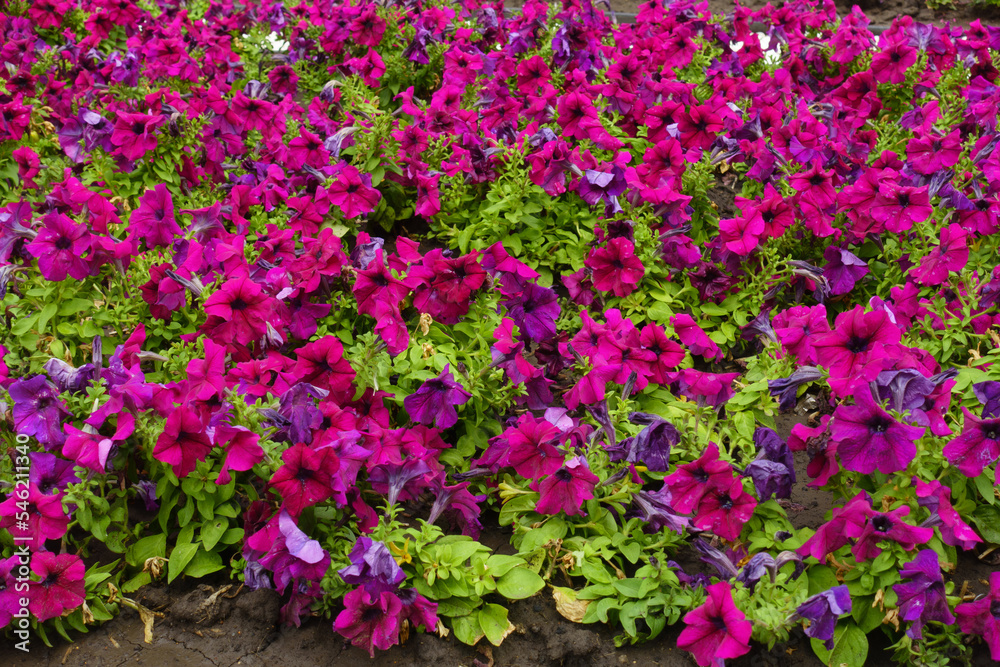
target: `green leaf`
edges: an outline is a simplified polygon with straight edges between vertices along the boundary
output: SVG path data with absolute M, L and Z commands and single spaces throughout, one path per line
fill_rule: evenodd
M 994 544 L 1000 544 L 1000 508 L 989 505 L 980 505 L 975 510 L 972 517 L 974 522 L 979 530 L 981 536 L 986 540 Z
M 501 577 L 506 574 L 514 568 L 524 564 L 524 559 L 518 556 L 505 555 L 501 554 L 493 554 L 486 560 L 487 572 L 495 577 Z
M 824 565 L 816 565 L 807 569 L 809 585 L 808 592 L 810 596 L 818 594 L 837 586 L 840 585 L 832 568 Z
M 477 614 L 480 626 L 487 639 L 495 646 L 499 646 L 502 642 L 510 633 L 513 629 L 513 625 L 508 621 L 508 610 L 500 605 L 492 604 L 486 604 Z
M 845 664 L 852 667 L 856 665 L 866 665 L 869 644 L 865 633 L 851 621 L 842 622 L 837 625 L 834 635 L 834 646 L 832 651 L 827 651 L 823 645 L 823 642 L 816 639 L 811 640 L 812 647 L 818 658 L 830 667 L 838 667 Z
M 544 581 L 541 576 L 527 569 L 520 567 L 516 567 L 505 574 L 497 580 L 497 591 L 507 599 L 516 600 L 527 598 L 541 590 L 544 586 Z
M 220 555 L 215 552 L 208 552 L 201 548 L 183 571 L 186 575 L 198 578 L 217 571 L 223 568 L 223 563 Z
M 37 328 L 36 328 L 39 334 L 44 334 L 47 324 L 52 317 L 57 313 L 59 306 L 54 303 L 50 303 L 43 307 L 39 316 Z
M 155 535 L 144 537 L 129 547 L 126 553 L 126 560 L 131 566 L 142 567 L 147 559 L 155 557 L 164 557 L 166 554 L 166 535 L 162 533 Z
M 627 597 L 636 598 L 642 597 L 641 588 L 642 581 L 635 578 L 625 578 L 627 579 L 616 580 L 612 581 L 612 584 L 619 593 Z
M 228 520 L 224 518 L 217 518 L 202 524 L 200 534 L 201 540 L 206 551 L 212 551 L 218 543 L 228 528 Z
M 168 583 L 171 583 L 175 578 L 181 574 L 192 560 L 199 549 L 200 545 L 196 543 L 180 544 L 175 547 L 170 556 L 168 563 Z
M 470 615 L 457 617 L 452 619 L 452 629 L 456 638 L 460 641 L 471 646 L 476 644 L 484 635 L 477 613 Z

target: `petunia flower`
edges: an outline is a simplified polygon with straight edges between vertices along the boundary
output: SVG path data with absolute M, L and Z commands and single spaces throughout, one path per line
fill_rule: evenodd
M 860 537 L 864 531 L 868 517 L 874 514 L 871 504 L 871 497 L 867 492 L 861 491 L 842 507 L 833 509 L 831 519 L 819 527 L 816 531 L 796 552 L 804 557 L 810 555 L 824 563 L 827 555 L 849 544 L 850 539 Z
M 418 390 L 404 399 L 404 406 L 411 419 L 419 423 L 443 429 L 453 426 L 458 420 L 456 406 L 466 404 L 472 395 L 455 382 L 447 364 L 438 377 L 423 382 Z
M 280 494 L 289 513 L 293 518 L 297 518 L 304 509 L 323 501 L 332 498 L 340 505 L 347 505 L 346 490 L 340 477 L 336 474 L 340 464 L 333 448 L 326 448 L 315 450 L 300 442 L 282 452 L 283 465 L 272 476 L 270 486 Z
M 468 491 L 469 482 L 463 482 L 450 486 L 445 484 L 443 474 L 434 478 L 431 486 L 434 497 L 434 501 L 427 519 L 427 524 L 433 524 L 442 516 L 451 519 L 465 535 L 478 539 L 482 527 L 479 519 L 482 509 L 480 505 L 487 497 L 486 495 L 474 495 Z
M 828 651 L 833 649 L 834 641 L 834 634 L 836 622 L 841 615 L 852 612 L 852 601 L 847 585 L 840 585 L 812 596 L 800 605 L 796 610 L 795 616 L 809 621 L 809 625 L 804 630 L 806 636 L 823 641 Z
M 584 264 L 591 269 L 595 289 L 606 292 L 611 292 L 620 297 L 626 296 L 634 291 L 645 272 L 642 262 L 634 255 L 634 246 L 630 240 L 620 237 L 610 239 L 605 247 L 592 249 Z
M 720 459 L 718 447 L 714 442 L 710 442 L 699 459 L 691 463 L 680 465 L 675 472 L 665 478 L 664 483 L 672 495 L 672 506 L 680 514 L 692 513 L 703 497 L 709 490 L 710 482 L 717 479 L 727 480 L 732 479 L 732 470 L 730 464 Z
M 919 552 L 914 560 L 901 567 L 899 573 L 902 578 L 911 581 L 894 585 L 892 590 L 896 593 L 900 620 L 912 623 L 906 632 L 907 636 L 916 639 L 922 639 L 922 628 L 928 621 L 935 621 L 947 625 L 954 623 L 955 619 L 951 612 L 946 596 L 938 554 L 929 548 Z
M 33 552 L 43 548 L 46 540 L 60 539 L 65 535 L 70 521 L 63 508 L 62 501 L 63 494 L 59 493 L 50 495 L 45 494 L 33 483 L 29 482 L 27 500 L 21 500 L 17 494 L 10 494 L 0 505 L 0 529 L 5 529 L 22 539 L 17 543 L 27 545 Z M 30 518 L 26 530 L 15 519 L 20 512 L 27 512 Z
M 57 617 L 82 605 L 85 601 L 86 593 L 84 581 L 85 567 L 81 558 L 74 554 L 56 554 L 44 551 L 34 553 L 31 560 L 31 571 L 41 579 L 30 584 L 29 609 L 40 623 Z
M 840 405 L 836 409 L 832 423 L 831 438 L 838 443 L 837 450 L 845 469 L 868 474 L 876 470 L 888 474 L 904 470 L 916 455 L 916 442 L 923 434 L 925 429 L 900 423 L 875 402 L 868 387 L 864 385 L 855 393 L 855 406 Z
M 359 536 L 349 555 L 350 564 L 337 572 L 346 583 L 364 587 L 372 596 L 387 591 L 395 591 L 406 576 L 395 560 L 386 545 L 364 536 Z
M 692 355 L 701 356 L 708 361 L 722 361 L 723 353 L 717 344 L 708 337 L 703 330 L 690 315 L 679 313 L 671 317 L 670 321 L 676 335 Z
M 164 247 L 169 246 L 181 233 L 181 229 L 176 221 L 172 196 L 165 184 L 159 183 L 152 189 L 145 192 L 139 199 L 139 207 L 130 214 L 128 232 L 130 237 L 134 239 L 136 248 L 142 240 L 147 248 Z
M 942 452 L 949 462 L 959 468 L 962 473 L 971 479 L 979 476 L 987 466 L 1000 458 L 1000 419 L 980 419 L 963 406 L 962 410 L 965 416 L 963 432 L 946 444 Z
M 827 261 L 823 274 L 827 279 L 830 285 L 830 296 L 837 296 L 851 292 L 857 281 L 869 272 L 867 263 L 846 249 L 830 246 L 824 253 L 824 257 Z
M 541 494 L 534 510 L 541 514 L 556 514 L 563 512 L 569 516 L 582 514 L 582 507 L 584 502 L 594 497 L 593 491 L 600 479 L 590 471 L 586 461 L 582 456 L 577 456 L 569 461 L 553 474 L 539 481 L 533 482 L 529 487 Z
M 919 544 L 926 544 L 933 536 L 933 529 L 913 526 L 904 522 L 903 518 L 910 513 L 910 506 L 903 506 L 888 512 L 874 512 L 869 518 L 858 538 L 857 542 L 852 549 L 852 553 L 858 561 L 871 559 L 877 557 L 883 550 L 875 545 L 879 542 L 891 540 L 900 544 L 905 550 L 909 551 Z
M 43 216 L 43 225 L 35 238 L 24 247 L 30 255 L 37 258 L 39 271 L 46 280 L 54 282 L 65 280 L 68 275 L 80 281 L 90 274 L 90 264 L 82 258 L 91 249 L 93 238 L 86 225 L 76 223 L 64 214 L 54 211 Z
M 346 608 L 339 613 L 333 624 L 333 629 L 351 642 L 355 646 L 366 650 L 373 659 L 376 649 L 386 650 L 399 642 L 399 633 L 401 621 L 402 603 L 397 595 L 387 590 L 374 595 L 364 588 L 358 588 L 347 593 L 342 600 Z
M 556 322 L 561 310 L 557 300 L 557 293 L 552 289 L 541 287 L 532 282 L 527 282 L 519 294 L 504 300 L 503 304 L 508 308 L 508 315 L 520 329 L 526 340 L 539 342 L 548 340 L 556 336 Z
M 340 208 L 345 218 L 349 219 L 372 212 L 381 199 L 381 193 L 376 189 L 372 187 L 370 175 L 361 173 L 353 167 L 345 163 L 341 163 L 334 182 L 328 188 L 330 203 Z
M 990 592 L 986 597 L 975 601 L 962 603 L 956 606 L 955 611 L 959 627 L 964 633 L 984 638 L 989 648 L 992 660 L 1000 662 L 1000 572 L 995 571 L 990 574 Z
M 62 420 L 71 414 L 61 400 L 56 387 L 44 375 L 36 375 L 26 378 L 20 378 L 10 385 L 9 394 L 14 403 L 12 410 L 15 430 L 21 435 L 34 437 L 47 449 L 51 449 L 65 442 L 66 436 L 62 427 Z
M 750 648 L 748 643 L 752 633 L 752 624 L 733 603 L 730 585 L 724 581 L 705 587 L 709 597 L 703 605 L 685 615 L 683 619 L 687 627 L 678 635 L 677 647 L 693 654 L 698 665 L 704 667 L 721 664 L 725 659 L 738 657 L 749 652 Z
M 707 492 L 700 498 L 692 524 L 697 528 L 710 531 L 722 538 L 728 540 L 737 540 L 743 527 L 752 516 L 758 501 L 745 491 L 741 479 L 734 479 L 727 482 L 720 480 L 709 483 Z
M 967 243 L 968 232 L 957 223 L 953 223 L 940 230 L 940 243 L 929 253 L 921 259 L 919 266 L 910 269 L 910 275 L 916 283 L 923 285 L 940 285 L 945 282 L 951 272 L 960 273 L 965 267 L 969 259 L 969 249 Z
M 413 499 L 426 487 L 427 483 L 425 476 L 433 471 L 425 460 L 418 458 L 409 458 L 401 463 L 383 463 L 372 467 L 369 473 L 369 480 L 372 485 L 373 490 L 386 496 L 388 506 L 393 506 L 402 493 L 405 499 Z
M 162 117 L 156 117 L 141 113 L 132 113 L 119 111 L 114 126 L 110 141 L 127 160 L 138 160 L 157 147 L 157 139 L 153 132 L 165 121 Z

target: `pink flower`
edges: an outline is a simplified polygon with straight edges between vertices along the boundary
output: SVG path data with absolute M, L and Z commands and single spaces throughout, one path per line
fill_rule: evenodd
M 41 580 L 31 583 L 29 610 L 40 622 L 55 618 L 82 605 L 86 596 L 84 580 L 85 568 L 82 558 L 73 554 L 58 555 L 42 551 L 34 554 L 31 561 L 31 569 Z
M 327 188 L 331 204 L 340 207 L 345 218 L 349 219 L 372 212 L 381 199 L 381 193 L 371 186 L 371 177 L 367 174 L 363 175 L 352 166 L 342 163 L 336 180 Z
M 68 275 L 80 281 L 90 274 L 89 263 L 82 258 L 91 249 L 93 238 L 85 224 L 77 224 L 64 214 L 53 211 L 43 218 L 44 225 L 33 240 L 26 247 L 27 251 L 38 260 L 39 271 L 46 280 L 54 282 L 65 280 Z
M 541 514 L 557 514 L 563 511 L 567 516 L 582 515 L 582 506 L 585 501 L 594 497 L 593 490 L 600 479 L 589 470 L 586 460 L 581 456 L 576 456 L 551 475 L 538 482 L 533 482 L 529 487 L 541 494 L 534 510 Z
M 952 223 L 941 230 L 939 246 L 935 247 L 929 254 L 922 258 L 919 266 L 911 269 L 910 274 L 917 283 L 923 285 L 939 285 L 946 282 L 949 272 L 960 273 L 965 267 L 968 262 L 970 252 L 967 243 L 968 232 L 960 225 L 956 223 Z
M 122 156 L 129 160 L 136 160 L 145 156 L 147 152 L 154 150 L 157 146 L 157 140 L 153 133 L 158 126 L 164 122 L 162 118 L 139 113 L 118 112 L 113 132 L 110 139 L 112 144 L 118 147 Z
M 686 614 L 683 619 L 687 626 L 678 637 L 677 644 L 678 648 L 691 652 L 699 666 L 720 665 L 726 658 L 736 658 L 749 652 L 749 642 L 752 632 L 752 624 L 734 604 L 729 583 L 722 582 L 707 586 L 708 599 L 702 606 Z
M 607 292 L 611 292 L 620 297 L 626 296 L 633 292 L 635 288 L 645 273 L 642 263 L 634 254 L 634 244 L 624 237 L 617 237 L 610 240 L 605 247 L 593 249 L 584 264 L 593 271 L 593 284 L 596 289 Z

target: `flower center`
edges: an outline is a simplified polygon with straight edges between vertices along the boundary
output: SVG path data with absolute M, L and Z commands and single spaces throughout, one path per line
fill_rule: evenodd
M 847 342 L 846 347 L 849 351 L 856 354 L 867 351 L 869 343 L 869 340 L 855 335 L 852 335 Z
M 877 415 L 868 421 L 868 426 L 870 434 L 885 434 L 889 429 L 892 422 L 881 415 Z
M 566 483 L 570 482 L 572 480 L 572 476 L 569 471 L 564 468 L 560 468 L 554 475 L 559 482 Z
M 884 515 L 878 515 L 872 519 L 872 524 L 877 532 L 887 533 L 892 529 L 893 525 L 892 519 Z
M 231 302 L 231 308 L 234 310 L 244 311 L 248 306 L 248 305 L 242 298 L 238 297 Z

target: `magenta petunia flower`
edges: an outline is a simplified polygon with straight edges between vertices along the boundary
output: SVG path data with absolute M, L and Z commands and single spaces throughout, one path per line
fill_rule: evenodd
M 140 113 L 132 113 L 119 111 L 115 123 L 113 132 L 110 138 L 111 143 L 118 148 L 122 156 L 129 160 L 138 160 L 157 147 L 157 140 L 153 133 L 165 120 L 161 117 L 156 117 Z
M 815 534 L 808 539 L 796 552 L 804 557 L 811 555 L 822 563 L 826 560 L 827 555 L 849 544 L 850 539 L 860 537 L 864 530 L 868 517 L 874 514 L 871 505 L 871 498 L 867 492 L 861 491 L 842 507 L 833 509 L 831 519 L 818 528 Z
M 499 438 L 501 444 L 506 444 L 505 464 L 513 467 L 518 476 L 530 479 L 537 479 L 553 474 L 562 467 L 566 454 L 556 446 L 562 435 L 561 431 L 548 421 L 535 418 L 530 413 L 519 418 L 517 426 L 506 429 Z
M 670 322 L 674 329 L 676 335 L 692 355 L 701 356 L 707 360 L 721 361 L 723 353 L 716 343 L 707 336 L 704 331 L 690 315 L 681 313 L 671 316 Z
M 437 377 L 423 382 L 418 390 L 404 399 L 404 407 L 411 418 L 418 423 L 443 429 L 453 426 L 459 420 L 454 406 L 465 404 L 472 396 L 454 380 L 447 364 L 441 374 Z
M 165 184 L 159 183 L 151 190 L 147 190 L 140 198 L 140 206 L 129 216 L 128 235 L 134 240 L 134 244 L 137 249 L 140 241 L 144 241 L 147 248 L 162 247 L 168 246 L 181 234 L 181 230 L 176 221 L 172 196 Z
M 741 479 L 735 479 L 725 482 L 720 479 L 707 485 L 709 488 L 699 501 L 693 522 L 695 527 L 704 530 L 709 530 L 725 540 L 737 540 L 743 527 L 752 516 L 757 503 L 756 499 L 744 490 Z
M 376 189 L 372 187 L 370 175 L 361 173 L 352 166 L 342 163 L 337 174 L 336 179 L 328 188 L 330 203 L 339 207 L 345 218 L 349 219 L 372 212 L 381 199 L 381 193 Z
M 343 358 L 343 345 L 336 336 L 327 335 L 296 350 L 296 362 L 293 372 L 301 381 L 329 391 L 335 395 L 345 395 L 351 391 L 355 373 L 349 362 Z
M 964 424 L 962 433 L 950 441 L 943 449 L 944 456 L 964 474 L 971 479 L 979 476 L 987 466 L 1000 458 L 1000 419 L 980 419 L 963 406 L 962 410 L 965 416 Z
M 861 386 L 856 393 L 854 406 L 839 405 L 835 411 L 831 429 L 831 438 L 838 443 L 837 447 L 843 466 L 847 470 L 869 474 L 876 470 L 888 474 L 905 469 L 916 455 L 916 441 L 922 436 L 925 429 L 900 423 L 874 401 L 868 386 Z
M 569 461 L 553 474 L 539 481 L 533 482 L 529 487 L 541 494 L 534 510 L 541 514 L 557 514 L 563 511 L 567 516 L 582 515 L 582 506 L 585 501 L 594 497 L 593 492 L 599 478 L 590 471 L 586 461 L 582 456 L 577 456 Z
M 340 505 L 347 505 L 346 490 L 340 477 L 336 474 L 340 465 L 334 449 L 330 447 L 314 450 L 300 441 L 282 453 L 283 464 L 273 475 L 270 484 L 280 494 L 289 513 L 293 518 L 297 518 L 304 509 L 333 497 Z
M 63 509 L 61 493 L 46 495 L 33 483 L 29 483 L 27 500 L 18 499 L 17 494 L 10 494 L 4 502 L 0 504 L 0 529 L 6 529 L 16 536 L 29 539 L 18 542 L 27 545 L 33 552 L 43 548 L 46 540 L 61 539 L 66 533 L 70 520 Z M 15 519 L 20 512 L 27 512 L 29 516 L 28 527 L 25 531 Z
M 633 243 L 624 237 L 614 237 L 604 247 L 592 249 L 584 264 L 593 271 L 592 278 L 595 289 L 606 292 L 611 292 L 620 297 L 626 296 L 634 291 L 645 272 L 642 262 L 635 256 Z
M 34 553 L 31 560 L 31 571 L 41 579 L 31 583 L 29 610 L 40 622 L 55 618 L 82 605 L 85 600 L 86 594 L 84 581 L 85 567 L 81 558 L 73 554 L 64 554 L 58 555 L 45 551 Z
M 749 652 L 749 642 L 752 632 L 752 624 L 734 604 L 729 583 L 721 582 L 705 587 L 709 597 L 703 605 L 685 615 L 683 619 L 687 626 L 679 635 L 677 641 L 678 648 L 691 652 L 699 666 L 719 665 L 726 659 L 739 657 Z
M 922 639 L 922 627 L 930 620 L 950 625 L 956 620 L 951 611 L 946 596 L 938 554 L 929 548 L 919 552 L 914 560 L 901 567 L 899 573 L 901 577 L 911 581 L 894 585 L 892 590 L 896 593 L 900 620 L 912 623 L 905 633 L 911 638 Z
M 900 342 L 901 332 L 884 310 L 864 311 L 864 305 L 857 305 L 852 310 L 844 312 L 837 316 L 833 329 L 827 333 L 817 335 L 813 343 L 819 364 L 829 369 L 831 377 L 831 387 L 841 395 L 850 391 L 860 383 L 872 381 L 883 368 L 871 362 L 880 355 L 881 346 Z
M 272 299 L 265 293 L 260 286 L 247 277 L 241 277 L 227 281 L 205 301 L 204 310 L 209 317 L 201 331 L 220 342 L 229 338 L 231 342 L 247 345 L 261 339 L 267 331 L 266 324 L 272 317 L 273 310 Z
M 852 553 L 858 561 L 871 559 L 877 557 L 882 551 L 876 543 L 890 540 L 899 543 L 905 550 L 910 551 L 918 545 L 927 543 L 933 536 L 933 529 L 913 526 L 904 522 L 902 518 L 910 514 L 910 506 L 903 506 L 885 513 L 876 512 L 871 515 L 858 538 L 857 542 L 852 549 Z
M 671 503 L 675 511 L 681 514 L 689 514 L 697 507 L 713 482 L 720 486 L 732 479 L 732 469 L 729 463 L 719 459 L 719 448 L 714 442 L 710 442 L 701 456 L 694 462 L 678 466 L 676 471 L 664 479 L 665 486 L 670 489 L 672 498 Z
M 39 272 L 49 281 L 58 282 L 66 279 L 68 275 L 80 281 L 90 274 L 90 264 L 82 258 L 92 247 L 93 238 L 86 225 L 76 223 L 64 214 L 53 211 L 43 217 L 43 225 L 33 240 L 24 247 L 30 254 L 38 259 Z
M 990 649 L 991 658 L 995 661 L 1000 661 L 1000 572 L 995 571 L 990 574 L 990 592 L 985 598 L 957 605 L 955 612 L 960 629 L 966 634 L 982 637 L 986 642 Z
M 950 272 L 960 273 L 968 263 L 970 251 L 967 244 L 968 233 L 960 224 L 954 223 L 942 229 L 940 233 L 940 244 L 927 255 L 921 259 L 919 266 L 911 269 L 910 274 L 918 284 L 935 286 L 940 285 L 946 281 Z
M 938 481 L 925 482 L 915 477 L 912 479 L 918 500 L 918 504 L 931 512 L 931 516 L 920 525 L 925 526 L 934 526 L 939 528 L 943 543 L 955 546 L 959 546 L 965 550 L 970 550 L 978 543 L 983 541 L 975 531 L 962 520 L 961 516 L 953 507 L 950 500 L 950 488 L 943 485 Z
M 16 554 L 0 561 L 0 627 L 7 627 L 14 615 L 21 612 L 22 606 L 20 601 L 26 591 L 18 591 L 17 572 L 20 562 L 20 557 Z
M 815 365 L 818 361 L 814 343 L 819 335 L 830 332 L 830 327 L 827 317 L 825 306 L 819 305 L 814 307 L 796 306 L 780 312 L 775 315 L 773 323 L 776 338 L 789 353 L 795 356 L 799 363 L 805 365 Z
M 199 415 L 192 407 L 181 406 L 168 415 L 164 430 L 158 438 L 153 451 L 154 458 L 170 465 L 178 478 L 184 477 L 194 470 L 198 462 L 206 459 L 213 446 Z
M 695 402 L 700 406 L 706 405 L 717 408 L 725 404 L 735 393 L 732 387 L 732 382 L 741 374 L 737 373 L 726 373 L 720 374 L 700 371 L 688 367 L 677 374 L 678 393 L 683 396 Z
M 365 588 L 358 588 L 347 593 L 343 600 L 345 609 L 339 613 L 333 624 L 334 630 L 350 641 L 354 646 L 365 649 L 374 658 L 375 649 L 386 650 L 399 642 L 400 617 L 402 612 L 402 603 L 395 593 L 386 591 L 373 595 Z

